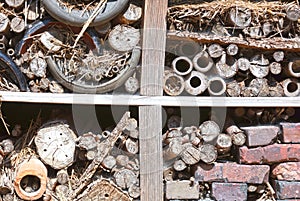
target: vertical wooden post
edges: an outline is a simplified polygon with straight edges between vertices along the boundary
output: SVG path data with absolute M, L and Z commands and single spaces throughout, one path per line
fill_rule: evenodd
M 148 96 L 163 96 L 163 89 L 162 85 L 165 57 L 166 35 L 166 17 L 168 0 L 144 0 L 144 16 L 143 33 L 142 56 L 141 95 Z M 139 106 L 140 150 L 140 177 L 141 197 L 141 201 L 163 201 L 163 168 L 162 145 L 162 106 Z
M 141 201 L 163 201 L 163 168 L 162 145 L 162 113 L 161 106 L 141 106 L 139 109 L 140 121 L 139 119 L 140 125 L 140 177 L 141 197 Z
M 166 33 L 166 20 L 167 6 L 168 0 L 145 0 L 144 9 L 143 39 L 142 56 L 142 62 L 141 85 L 141 95 L 156 96 L 163 95 L 162 84 L 165 59 Z

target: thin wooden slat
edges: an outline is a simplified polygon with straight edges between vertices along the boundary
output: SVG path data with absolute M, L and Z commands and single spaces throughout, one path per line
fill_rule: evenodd
M 8 92 L 0 91 L 0 100 L 3 102 L 37 103 L 62 104 L 74 104 L 97 105 L 118 105 L 141 106 L 149 106 L 153 105 L 162 106 L 187 107 L 288 107 L 300 107 L 299 97 L 276 97 L 278 98 L 270 97 L 210 97 L 180 96 L 176 97 L 166 96 L 152 96 L 122 95 L 109 95 L 71 94 L 66 93 L 62 94 L 42 93 L 20 92 Z
M 145 0 L 144 9 L 143 39 L 142 52 L 142 64 L 141 87 L 141 94 L 149 96 L 158 96 L 163 94 L 162 83 L 163 74 L 165 58 L 166 32 L 166 18 L 167 6 L 168 0 Z
M 162 110 L 161 106 L 140 106 L 139 109 L 139 121 L 140 137 L 139 141 L 140 147 L 140 177 L 141 197 L 141 201 L 163 201 L 163 173 L 162 175 L 163 168 L 162 145 Z

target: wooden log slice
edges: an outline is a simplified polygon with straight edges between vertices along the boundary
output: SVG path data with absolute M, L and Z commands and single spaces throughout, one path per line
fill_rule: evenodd
M 216 122 L 212 121 L 204 121 L 199 127 L 203 141 L 208 143 L 211 142 L 215 141 L 218 136 L 220 133 L 220 128 Z
M 138 183 L 138 179 L 136 174 L 132 171 L 128 169 L 123 169 L 119 171 L 118 171 L 114 174 L 114 178 L 116 182 L 117 185 L 123 189 L 126 189 L 133 185 L 137 184 Z
M 252 14 L 250 9 L 242 7 L 234 7 L 230 9 L 229 14 L 229 18 L 232 24 L 235 26 L 243 28 L 247 27 L 251 24 L 252 18 Z
M 67 124 L 59 123 L 54 123 L 56 124 L 46 126 L 39 129 L 35 138 L 35 142 L 37 149 L 37 151 L 43 162 L 49 165 L 55 169 L 61 169 L 65 168 L 69 166 L 73 163 L 74 159 L 75 145 L 75 140 L 76 136 L 74 132 L 71 130 Z
M 140 31 L 130 26 L 124 25 L 116 25 L 109 34 L 108 39 L 108 41 L 111 47 L 116 50 L 121 52 L 130 51 L 135 47 L 137 46 L 140 40 Z
M 18 17 L 15 17 L 11 20 L 10 25 L 11 28 L 13 32 L 18 33 L 20 33 L 24 31 L 25 29 L 25 22 L 23 18 L 16 16 Z
M 218 154 L 217 153 L 217 148 L 216 150 L 215 146 L 208 144 L 204 144 L 199 147 L 200 155 L 200 159 L 204 162 L 208 164 L 210 164 L 214 162 L 217 158 Z
M 185 148 L 180 154 L 182 161 L 186 163 L 188 165 L 193 165 L 199 162 L 201 158 L 201 154 L 200 150 L 196 148 L 193 146 L 189 146 Z
M 218 151 L 218 153 L 225 154 L 229 152 L 231 148 L 232 144 L 232 139 L 230 135 L 224 134 L 219 134 L 217 139 L 216 146 L 216 147 Z

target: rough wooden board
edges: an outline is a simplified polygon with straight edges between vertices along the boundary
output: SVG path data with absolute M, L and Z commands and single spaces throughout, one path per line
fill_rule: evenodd
M 300 40 L 296 38 L 292 39 L 286 39 L 278 37 L 270 38 L 265 38 L 262 40 L 251 39 L 251 38 L 242 39 L 238 37 L 220 36 L 197 33 L 187 32 L 174 31 L 170 31 L 167 35 L 168 40 L 169 39 L 180 40 L 184 40 L 184 38 L 187 38 L 187 40 L 193 39 L 193 40 L 204 43 L 217 43 L 225 45 L 228 45 L 233 43 L 243 48 L 265 49 L 266 50 L 276 50 L 276 49 L 293 51 L 295 52 L 300 50 Z
M 139 108 L 140 134 L 140 176 L 141 198 L 142 201 L 151 201 L 153 200 L 158 201 L 163 200 L 163 168 L 162 145 L 162 108 L 159 106 L 142 106 Z
M 165 59 L 166 32 L 166 21 L 165 17 L 167 13 L 167 0 L 145 0 L 144 9 L 144 21 L 143 28 L 142 61 L 141 91 L 141 95 L 162 95 L 163 93 L 162 86 L 163 74 Z

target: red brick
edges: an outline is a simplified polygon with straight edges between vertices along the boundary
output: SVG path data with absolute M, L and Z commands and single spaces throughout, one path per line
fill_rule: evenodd
M 276 194 L 278 199 L 299 199 L 300 197 L 300 182 L 290 181 L 283 181 L 275 180 L 275 186 Z
M 280 128 L 276 126 L 255 126 L 251 127 L 243 127 L 240 129 L 244 130 L 247 137 L 246 143 L 248 147 L 262 146 L 270 144 L 277 136 L 279 134 L 280 130 Z
M 272 171 L 272 177 L 277 179 L 278 180 L 295 181 L 300 181 L 300 162 L 289 162 L 285 163 L 282 163 L 276 166 Z
M 240 163 L 251 164 L 270 164 L 274 163 L 285 162 L 300 161 L 300 144 L 272 144 L 274 145 L 269 145 L 264 147 L 252 148 L 250 149 L 245 146 L 239 148 L 239 159 Z
M 281 123 L 280 125 L 282 126 L 283 142 L 286 143 L 300 143 L 300 123 Z
M 270 167 L 266 165 L 242 165 L 235 163 L 215 163 L 214 165 L 200 164 L 195 171 L 194 176 L 197 181 L 206 182 L 214 182 L 218 181 L 243 183 L 260 184 L 264 183 L 268 181 L 269 175 Z
M 243 183 L 212 183 L 212 196 L 218 201 L 246 201 L 247 199 L 247 184 Z

